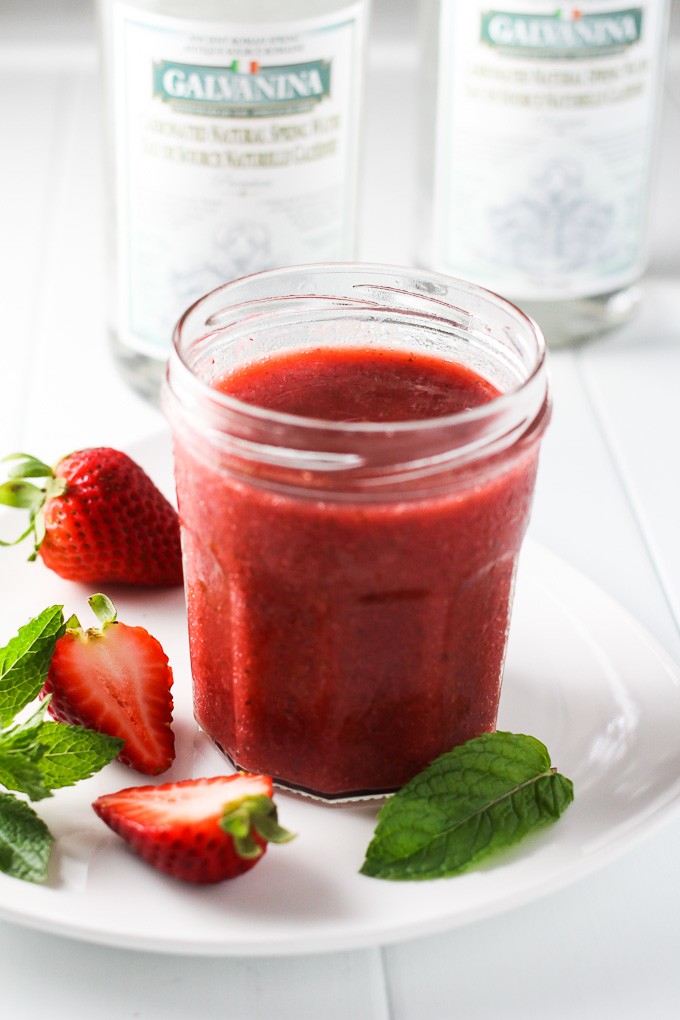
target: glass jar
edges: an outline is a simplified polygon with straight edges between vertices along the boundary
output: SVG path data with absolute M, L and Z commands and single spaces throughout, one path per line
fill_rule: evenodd
M 192 305 L 177 325 L 162 400 L 172 428 L 182 535 L 196 720 L 237 768 L 272 775 L 277 784 L 326 800 L 350 800 L 396 790 L 438 755 L 458 743 L 495 727 L 517 559 L 529 516 L 540 441 L 550 413 L 543 337 L 535 323 L 506 300 L 468 283 L 427 272 L 384 266 L 337 264 L 278 269 L 226 284 Z M 440 417 L 391 421 L 332 421 L 276 411 L 242 401 L 215 387 L 238 371 L 259 365 L 277 373 L 283 359 L 311 351 L 331 351 L 340 362 L 358 351 L 381 371 L 381 355 L 433 359 L 486 380 L 496 395 L 479 406 Z

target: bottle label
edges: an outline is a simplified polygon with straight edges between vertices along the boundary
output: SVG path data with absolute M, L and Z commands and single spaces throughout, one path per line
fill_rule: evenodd
M 535 0 L 489 4 L 487 0 L 443 1 L 439 31 L 439 98 L 436 147 L 431 262 L 438 268 L 472 280 L 520 300 L 558 300 L 611 292 L 632 282 L 644 271 L 650 178 L 660 84 L 664 2 L 648 2 L 625 6 L 602 0 L 575 5 Z
M 149 356 L 165 357 L 176 319 L 195 299 L 230 279 L 279 265 L 349 259 L 353 254 L 357 125 L 364 24 L 363 3 L 349 4 L 332 17 L 258 24 L 207 23 L 160 16 L 118 2 L 114 8 L 113 78 L 118 282 L 118 326 L 123 344 Z

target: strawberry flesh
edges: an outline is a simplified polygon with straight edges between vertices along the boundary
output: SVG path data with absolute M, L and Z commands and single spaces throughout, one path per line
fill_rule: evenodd
M 173 675 L 163 648 L 144 628 L 113 622 L 98 630 L 69 629 L 57 642 L 41 696 L 51 695 L 49 711 L 57 720 L 83 726 L 123 739 L 125 743 L 118 757 L 121 762 L 145 774 L 157 774 L 166 770 L 174 759 L 174 735 L 171 727 L 173 704 L 171 692 Z
M 249 835 L 256 846 L 248 856 L 242 855 L 232 834 L 220 824 L 226 812 L 232 812 L 256 799 L 258 803 L 265 799 L 275 819 L 271 777 L 242 773 L 235 775 L 193 779 L 153 786 L 133 787 L 99 797 L 93 804 L 94 811 L 114 831 L 124 839 L 137 854 L 158 870 L 180 880 L 201 884 L 214 883 L 239 876 L 252 868 L 264 856 L 268 840 L 251 823 Z M 292 836 L 280 829 L 277 842 L 287 841 Z

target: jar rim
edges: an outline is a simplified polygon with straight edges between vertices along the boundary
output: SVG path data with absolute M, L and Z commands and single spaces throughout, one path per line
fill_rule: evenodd
M 533 318 L 507 299 L 475 283 L 432 271 L 384 263 L 356 262 L 332 262 L 295 265 L 266 270 L 229 281 L 203 295 L 187 308 L 175 326 L 171 353 L 167 364 L 164 387 L 184 404 L 196 407 L 201 403 L 209 402 L 212 412 L 225 415 L 225 423 L 236 418 L 247 418 L 255 425 L 346 436 L 366 436 L 395 435 L 446 429 L 464 421 L 468 426 L 492 417 L 504 417 L 522 394 L 536 391 L 534 418 L 547 400 L 546 345 L 544 336 Z M 424 324 L 429 317 L 433 322 L 445 320 L 445 310 L 465 315 L 464 309 L 437 296 L 436 289 L 447 288 L 469 298 L 485 301 L 511 315 L 535 342 L 534 362 L 520 382 L 484 403 L 473 408 L 433 417 L 385 422 L 368 421 L 344 422 L 312 417 L 274 410 L 243 401 L 219 390 L 195 371 L 188 355 L 188 348 L 207 341 L 235 322 L 217 324 L 217 318 L 229 309 L 232 320 L 240 314 L 253 314 L 266 305 L 274 316 L 279 302 L 331 301 L 334 307 L 369 310 L 381 306 L 363 297 L 340 297 L 337 293 L 307 292 L 283 288 L 280 294 L 271 293 L 238 301 L 230 300 L 250 288 L 267 287 L 322 274 L 348 278 L 362 276 L 374 278 L 382 277 L 418 281 L 424 289 L 417 295 L 434 307 L 430 312 L 413 312 Z M 185 335 L 203 317 L 205 327 L 215 326 L 193 340 Z M 399 287 L 382 285 L 382 292 L 412 296 L 413 292 Z M 221 305 L 208 316 L 203 311 L 217 304 Z M 354 283 L 353 288 L 372 285 Z M 395 305 L 395 314 L 401 310 Z

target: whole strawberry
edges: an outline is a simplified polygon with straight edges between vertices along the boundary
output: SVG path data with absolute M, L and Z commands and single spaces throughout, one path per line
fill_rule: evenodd
M 0 503 L 29 510 L 29 526 L 17 542 L 33 534 L 34 550 L 30 560 L 39 555 L 47 567 L 65 579 L 100 585 L 114 583 L 148 586 L 174 586 L 182 583 L 179 523 L 176 511 L 140 466 L 124 453 L 107 447 L 80 450 L 64 458 L 53 468 L 28 455 L 19 454 L 5 459 L 12 462 L 8 480 L 0 486 Z M 45 480 L 43 486 L 35 485 L 36 478 Z
M 192 779 L 155 786 L 133 787 L 99 797 L 93 804 L 93 808 L 106 824 L 124 839 L 138 855 L 160 871 L 184 881 L 202 884 L 213 883 L 236 877 L 251 869 L 264 855 L 268 842 L 288 842 L 294 836 L 278 824 L 276 808 L 272 799 L 272 782 L 270 777 L 245 773 L 235 775 Z
M 50 697 L 49 711 L 55 719 L 122 739 L 124 744 L 117 757 L 123 763 L 144 774 L 155 775 L 167 770 L 175 758 L 174 737 L 172 726 L 173 700 L 171 692 L 173 673 L 161 644 L 143 628 L 118 622 L 115 607 L 105 595 L 97 594 L 88 600 L 101 624 L 100 628 L 83 629 L 75 617 L 69 619 L 54 648 L 41 698 Z

